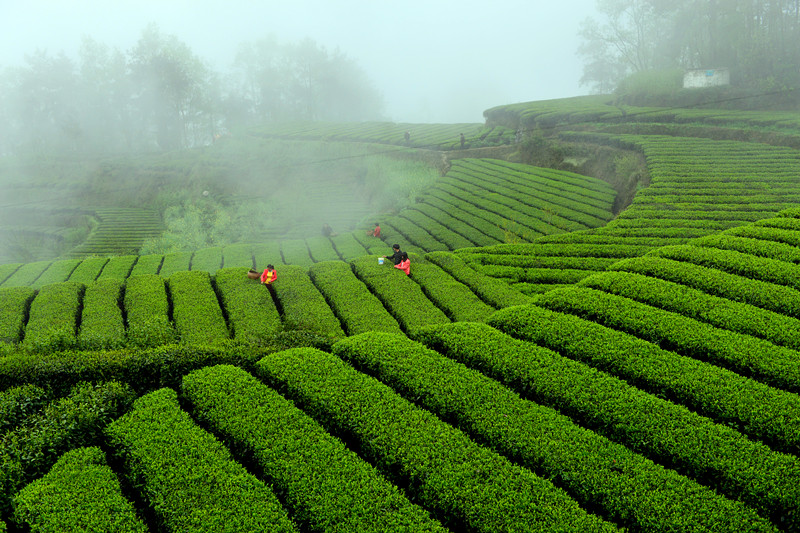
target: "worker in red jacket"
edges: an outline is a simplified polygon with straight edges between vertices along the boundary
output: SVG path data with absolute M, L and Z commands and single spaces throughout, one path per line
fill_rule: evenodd
M 371 236 L 375 237 L 380 238 L 381 234 L 381 229 L 379 225 L 379 223 L 375 223 L 375 226 L 374 230 L 370 231 L 368 230 L 366 233 Z
M 400 263 L 396 264 L 395 268 L 402 270 L 407 276 L 410 275 L 410 261 L 407 253 L 402 251 L 401 255 L 401 259 Z
M 271 285 L 277 278 L 277 272 L 272 264 L 268 264 L 266 269 L 264 271 L 261 276 L 261 283 L 267 285 Z

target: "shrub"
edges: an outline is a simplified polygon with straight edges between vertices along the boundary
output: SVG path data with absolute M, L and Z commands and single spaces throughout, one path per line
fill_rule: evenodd
M 127 336 L 129 343 L 135 346 L 154 346 L 175 342 L 175 332 L 169 318 L 169 303 L 164 279 L 155 274 L 130 276 L 126 282 L 124 300 L 124 306 L 127 322 Z
M 557 479 L 564 488 L 585 507 L 599 506 L 602 515 L 632 530 L 659 532 L 666 531 L 718 529 L 723 523 L 730 533 L 746 530 L 772 531 L 772 526 L 749 508 L 721 497 L 714 492 L 611 441 L 579 426 L 557 411 L 520 398 L 517 394 L 495 381 L 404 337 L 375 333 L 370 333 L 346 339 L 334 345 L 334 353 L 397 391 L 401 395 L 454 424 L 480 442 L 551 479 Z M 390 352 L 385 349 L 388 344 L 396 347 Z
M 203 271 L 183 271 L 171 275 L 167 281 L 173 305 L 173 315 L 176 329 L 182 343 L 197 344 L 217 343 L 229 339 L 227 326 L 216 295 L 211 285 L 209 273 Z
M 161 277 L 166 278 L 170 277 L 173 274 L 179 272 L 189 271 L 193 254 L 193 252 L 187 251 L 181 252 L 173 252 L 164 255 L 162 264 L 158 273 Z
M 35 385 L 28 384 L 15 386 L 4 391 L 0 392 L 0 432 L 4 432 L 17 426 L 28 416 L 39 410 L 47 400 L 49 396 L 45 390 L 40 387 Z
M 78 531 L 134 533 L 147 533 L 147 528 L 137 516 L 133 505 L 122 496 L 120 484 L 114 472 L 107 465 L 103 452 L 96 447 L 74 449 L 62 455 L 49 472 L 39 479 L 27 485 L 14 499 L 14 519 L 18 524 L 25 525 L 35 531 Z
M 246 274 L 248 269 L 243 267 L 223 268 L 217 272 L 214 282 L 230 324 L 233 336 L 237 341 L 248 342 L 258 342 L 277 332 L 281 324 L 280 316 L 269 291 L 256 280 L 249 279 Z
M 397 322 L 389 313 L 382 304 L 353 273 L 350 264 L 342 262 L 323 262 L 313 265 L 309 270 L 309 275 L 314 284 L 324 296 L 327 303 L 341 322 L 349 335 L 375 330 L 401 333 L 400 327 Z
M 90 283 L 86 288 L 83 301 L 80 330 L 78 337 L 78 346 L 85 349 L 120 348 L 126 343 L 124 322 L 120 306 L 122 285 L 121 281 L 109 278 Z
M 26 287 L 10 287 L 8 288 L 0 288 L 0 343 L 16 343 L 21 340 L 26 319 L 31 301 L 34 299 L 35 293 L 34 289 Z
M 154 274 L 158 274 L 165 257 L 159 254 L 140 255 L 130 272 L 130 276 L 134 276 Z
M 310 279 L 305 268 L 294 265 L 283 265 L 279 271 L 279 279 L 272 285 L 283 316 L 284 323 L 287 328 L 305 330 L 336 338 L 345 336 L 340 323 L 320 292 L 314 285 Z
M 399 270 L 388 264 L 379 265 L 372 257 L 359 258 L 352 262 L 355 273 L 380 300 L 406 332 L 425 325 L 450 322 L 449 318 L 425 296 L 418 284 Z M 414 272 L 414 259 L 412 259 L 411 272 Z
M 63 282 L 42 287 L 31 304 L 30 315 L 26 329 L 23 345 L 26 349 L 34 351 L 56 351 L 72 348 L 77 344 L 76 329 L 81 298 L 84 291 L 84 285 L 76 282 Z
M 115 279 L 123 281 L 128 278 L 139 256 L 131 255 L 127 255 L 123 256 L 118 256 L 110 258 L 99 275 L 98 279 Z
M 531 298 L 511 288 L 505 283 L 478 272 L 465 263 L 463 257 L 457 254 L 438 252 L 426 254 L 425 258 L 449 273 L 453 278 L 469 287 L 483 302 L 497 309 L 510 306 L 527 304 L 532 302 Z
M 96 279 L 106 264 L 109 260 L 108 258 L 100 257 L 93 258 L 87 258 L 80 262 L 70 275 L 68 280 L 86 284 L 90 283 Z
M 764 444 L 751 441 L 725 425 L 717 424 L 683 407 L 639 390 L 619 379 L 609 377 L 590 368 L 559 356 L 553 357 L 552 349 L 573 359 L 592 358 L 601 346 L 605 353 L 624 355 L 625 345 L 617 345 L 607 338 L 609 330 L 581 319 L 532 306 L 519 306 L 498 311 L 489 319 L 489 324 L 507 333 L 546 346 L 549 350 L 513 341 L 501 350 L 488 348 L 475 354 L 499 359 L 492 362 L 490 374 L 540 403 L 553 406 L 588 427 L 599 428 L 609 437 L 659 462 L 665 461 L 679 471 L 714 487 L 729 496 L 744 501 L 766 516 L 779 517 L 783 514 L 792 522 L 800 518 L 793 512 L 800 490 L 800 462 L 793 456 L 774 452 Z M 465 343 L 462 331 L 457 341 Z M 481 334 L 490 339 L 490 331 Z
M 212 275 L 222 267 L 223 259 L 223 249 L 220 247 L 211 247 L 197 250 L 193 256 L 191 262 L 191 270 L 205 271 Z
M 67 397 L 51 402 L 43 411 L 27 420 L 25 424 L 5 434 L 0 444 L 0 489 L 0 512 L 8 511 L 11 499 L 22 486 L 44 474 L 62 453 L 76 446 L 84 446 L 98 443 L 104 426 L 129 408 L 134 396 L 129 386 L 114 381 L 103 384 L 94 384 L 83 383 L 75 386 Z
M 434 263 L 421 260 L 415 260 L 413 266 L 412 279 L 419 284 L 426 296 L 453 321 L 471 321 L 482 322 L 496 310 L 482 301 L 465 285 L 457 280 Z
M 335 356 L 314 349 L 295 349 L 268 355 L 257 363 L 257 372 L 271 382 L 276 383 L 295 401 L 302 404 L 327 430 L 346 435 L 357 443 L 365 457 L 399 484 L 408 485 L 408 492 L 422 504 L 432 509 L 449 529 L 492 532 L 516 529 L 523 531 L 615 531 L 614 527 L 583 511 L 567 495 L 547 481 L 476 444 L 460 432 L 395 394 L 390 388 L 374 379 L 359 373 Z
M 263 531 L 295 531 L 280 503 L 269 488 L 250 474 L 232 458 L 229 451 L 211 435 L 200 428 L 179 407 L 176 393 L 170 389 L 160 389 L 136 400 L 131 410 L 106 428 L 110 446 L 124 462 L 127 477 L 132 485 L 139 488 L 141 497 L 153 508 L 162 526 L 171 531 L 217 531 L 222 532 Z
M 34 288 L 40 288 L 46 285 L 67 281 L 71 274 L 82 260 L 65 260 L 55 261 L 49 265 L 47 269 L 30 285 Z
M 396 487 L 390 484 L 371 466 L 333 437 L 293 404 L 243 370 L 230 366 L 214 366 L 193 372 L 182 379 L 182 390 L 192 405 L 195 415 L 239 449 L 253 456 L 258 470 L 271 481 L 284 498 L 294 518 L 308 530 L 327 530 L 365 532 L 409 529 L 413 531 L 444 531 L 423 510 L 409 502 Z M 391 513 L 384 512 L 387 507 L 392 509 Z

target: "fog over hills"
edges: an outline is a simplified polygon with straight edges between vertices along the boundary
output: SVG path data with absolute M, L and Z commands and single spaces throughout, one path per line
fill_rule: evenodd
M 365 0 L 272 2 L 241 0 L 226 2 L 171 0 L 163 3 L 152 0 L 106 2 L 99 0 L 13 2 L 0 0 L 0 68 L 23 64 L 25 55 L 42 49 L 55 56 L 63 51 L 70 58 L 76 57 L 83 35 L 125 52 L 135 46 L 145 26 L 154 22 L 164 34 L 175 35 L 223 76 L 230 69 L 239 43 L 273 36 L 283 44 L 310 38 L 330 51 L 338 50 L 358 64 L 384 96 L 387 119 L 399 122 L 482 122 L 482 110 L 501 104 L 571 96 L 588 93 L 578 85 L 582 65 L 576 54 L 580 21 L 594 14 L 594 0 L 553 3 L 503 0 L 489 4 L 448 0 L 433 2 L 410 0 L 398 3 L 370 2 Z

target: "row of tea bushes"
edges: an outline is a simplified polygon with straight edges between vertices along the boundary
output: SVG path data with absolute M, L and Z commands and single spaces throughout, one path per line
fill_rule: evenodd
M 393 219 L 394 224 L 401 218 L 413 224 L 418 228 L 422 228 L 436 240 L 450 250 L 475 246 L 475 243 L 425 214 L 420 209 L 406 209 L 401 212 L 399 216 Z
M 313 265 L 309 270 L 309 275 L 315 286 L 324 296 L 327 303 L 341 322 L 342 326 L 349 336 L 373 330 L 401 333 L 400 327 L 397 321 L 386 309 L 383 305 L 355 275 L 350 265 L 342 262 L 325 262 Z
M 732 499 L 743 501 L 776 523 L 799 520 L 793 510 L 798 499 L 796 482 L 789 479 L 800 475 L 800 466 L 796 457 L 774 452 L 764 445 L 747 439 L 726 425 L 714 423 L 682 406 L 637 389 L 627 382 L 560 354 L 559 337 L 562 325 L 550 326 L 550 322 L 557 314 L 532 306 L 521 306 L 498 311 L 489 321 L 492 325 L 519 337 L 534 340 L 542 346 L 517 340 L 486 325 L 463 323 L 428 328 L 415 335 L 419 340 L 438 352 L 478 370 L 541 405 L 553 407 L 584 427 L 589 428 L 630 449 L 718 491 Z M 556 352 L 543 347 L 552 346 Z
M 14 497 L 14 522 L 26 525 L 33 531 L 72 531 L 80 527 L 85 531 L 115 531 L 129 533 L 147 533 L 148 529 L 137 516 L 134 506 L 123 496 L 121 487 L 115 473 L 108 465 L 104 453 L 97 447 L 75 448 L 63 454 L 44 476 L 29 484 Z
M 761 338 L 775 344 L 796 350 L 800 345 L 800 323 L 798 319 L 750 305 L 707 294 L 703 291 L 672 282 L 624 271 L 610 271 L 594 275 L 582 281 L 581 285 L 626 297 L 656 307 L 702 321 L 720 328 Z
M 8 288 L 0 288 L 0 343 L 17 343 L 21 340 L 24 328 L 28 308 L 35 295 L 35 291 L 28 287 L 12 287 Z
M 501 198 L 500 203 L 512 208 L 518 209 L 520 205 L 527 206 L 525 223 L 544 234 L 553 233 L 552 226 L 573 231 L 604 225 L 612 216 L 611 211 L 583 204 L 576 197 L 569 201 L 559 195 L 554 195 L 532 187 L 529 178 L 516 183 L 508 181 L 481 168 L 468 168 L 462 165 L 460 161 L 455 161 L 447 178 L 456 181 L 461 188 L 465 186 L 479 194 L 485 194 L 484 190 L 491 190 L 494 194 L 493 198 Z
M 248 279 L 246 275 L 247 269 L 243 268 L 226 268 L 217 271 L 214 281 L 222 306 L 225 310 L 233 338 L 239 341 L 255 343 L 272 335 L 279 330 L 281 323 L 280 315 L 268 290 L 258 282 Z
M 611 212 L 617 193 L 611 186 L 604 181 L 588 176 L 566 171 L 537 167 L 495 159 L 462 159 L 457 162 L 464 169 L 478 170 L 499 178 L 510 184 L 523 185 L 542 194 L 546 194 L 552 203 L 569 207 L 574 205 L 591 206 L 601 211 L 594 211 L 597 216 L 606 220 L 611 219 Z
M 536 303 L 557 313 L 542 312 L 538 319 L 550 318 L 555 326 L 571 327 L 559 336 L 557 348 L 575 358 L 605 369 L 645 389 L 679 402 L 704 415 L 738 428 L 753 438 L 771 443 L 774 447 L 794 453 L 800 452 L 800 418 L 782 413 L 800 413 L 800 398 L 795 394 L 770 387 L 720 367 L 665 350 L 654 344 L 601 325 L 602 321 L 590 321 L 560 314 L 575 310 L 570 301 L 579 298 L 595 298 L 599 304 L 610 303 L 595 291 L 584 290 L 576 294 L 569 289 L 561 289 L 538 299 Z M 619 321 L 624 320 L 625 314 L 620 314 Z
M 296 530 L 272 490 L 235 461 L 228 450 L 210 434 L 198 426 L 179 406 L 176 393 L 171 389 L 163 388 L 138 398 L 133 404 L 133 408 L 106 428 L 110 446 L 123 461 L 129 484 L 139 489 L 139 495 L 155 512 L 159 526 L 171 531 L 218 531 L 222 532 L 261 531 L 292 532 Z
M 305 268 L 292 265 L 284 265 L 279 272 L 279 281 L 272 285 L 279 305 L 284 325 L 289 328 L 307 329 L 332 338 L 339 338 L 345 335 L 341 323 L 328 304 L 325 298 L 311 280 Z
M 89 283 L 86 287 L 82 303 L 81 322 L 78 337 L 78 344 L 81 349 L 92 349 L 119 348 L 126 344 L 125 322 L 123 318 L 121 305 L 122 295 L 122 282 L 115 279 L 104 279 Z
M 464 204 L 444 193 L 433 190 L 426 194 L 423 202 L 411 206 L 408 210 L 421 212 L 446 227 L 460 234 L 478 246 L 488 246 L 505 242 L 506 235 L 501 229 L 482 218 L 475 215 L 480 211 Z
M 735 274 L 731 274 L 715 269 L 687 262 L 681 262 L 658 256 L 646 256 L 644 257 L 624 260 L 609 268 L 613 271 L 621 271 L 639 274 L 672 282 L 691 287 L 706 293 L 793 317 L 800 317 L 800 290 Z
M 379 381 L 359 373 L 336 357 L 318 350 L 298 348 L 266 356 L 257 363 L 257 373 L 270 383 L 277 384 L 289 398 L 305 407 L 326 430 L 345 434 L 359 446 L 363 456 L 396 483 L 405 485 L 421 504 L 433 510 L 436 515 L 449 529 L 492 532 L 517 529 L 527 531 L 617 531 L 615 527 L 582 510 L 574 500 L 545 480 L 480 446 L 430 413 L 405 400 Z
M 652 251 L 647 255 L 688 263 L 718 270 L 750 279 L 784 286 L 800 290 L 800 279 L 797 275 L 799 267 L 792 263 L 732 250 L 727 250 L 704 246 L 686 245 L 682 246 L 665 247 Z
M 444 312 L 426 297 L 418 284 L 414 282 L 411 278 L 388 262 L 382 265 L 370 257 L 355 259 L 352 263 L 355 274 L 383 304 L 383 305 L 398 322 L 404 331 L 410 331 L 426 325 L 451 322 Z M 417 257 L 412 257 L 412 271 Z
M 130 344 L 136 346 L 155 346 L 176 341 L 176 334 L 169 315 L 170 306 L 164 279 L 154 274 L 133 276 L 127 280 L 124 297 L 124 307 L 126 311 L 127 327 L 127 336 Z
M 684 530 L 773 531 L 769 522 L 738 502 L 734 502 L 595 433 L 579 426 L 553 409 L 526 400 L 497 382 L 404 337 L 371 333 L 348 338 L 334 345 L 334 353 L 359 369 L 390 386 L 401 395 L 447 420 L 479 442 L 535 471 L 540 471 L 549 479 L 555 479 L 585 508 L 600 507 L 602 514 L 620 525 L 639 531 L 663 532 Z M 387 345 L 396 346 L 392 352 L 384 350 Z M 461 399 L 456 405 L 453 396 Z
M 228 329 L 217 296 L 211 284 L 211 279 L 208 273 L 203 271 L 185 271 L 175 273 L 168 278 L 167 282 L 171 298 L 174 324 L 182 342 L 193 344 L 215 344 L 229 339 Z
M 33 351 L 58 351 L 73 348 L 77 345 L 77 328 L 81 307 L 81 301 L 84 291 L 84 285 L 76 282 L 66 282 L 43 286 L 30 304 L 30 313 L 25 330 L 23 343 L 26 348 Z
M 704 361 L 728 368 L 739 374 L 761 381 L 769 385 L 795 392 L 800 392 L 800 368 L 797 364 L 798 355 L 796 351 L 770 343 L 758 338 L 718 328 L 674 312 L 666 311 L 623 297 L 593 289 L 572 286 L 559 289 L 536 300 L 537 304 L 551 309 L 570 313 L 614 329 L 620 330 L 670 350 Z
M 486 304 L 498 309 L 515 305 L 521 305 L 531 303 L 532 299 L 516 290 L 511 289 L 508 284 L 480 273 L 473 269 L 463 260 L 464 256 L 459 254 L 435 252 L 426 255 L 425 259 L 440 267 L 456 280 L 469 288 Z
M 100 384 L 77 384 L 66 397 L 50 401 L 41 412 L 35 413 L 3 435 L 0 446 L 0 515 L 8 516 L 12 497 L 26 484 L 47 472 L 61 454 L 75 447 L 99 443 L 104 426 L 127 410 L 134 398 L 134 394 L 129 386 L 115 381 Z
M 193 372 L 182 379 L 182 390 L 197 416 L 237 449 L 252 455 L 260 474 L 269 479 L 291 512 L 293 519 L 307 530 L 321 531 L 334 524 L 337 531 L 375 532 L 408 529 L 417 532 L 445 532 L 442 527 L 428 517 L 425 511 L 410 503 L 395 486 L 387 482 L 375 469 L 293 404 L 243 370 L 232 366 L 214 366 Z
M 415 258 L 411 279 L 418 283 L 426 297 L 446 314 L 451 321 L 469 321 L 480 322 L 485 320 L 495 309 L 481 300 L 466 286 L 433 262 L 419 260 Z
M 14 428 L 20 424 L 25 418 L 40 409 L 49 398 L 49 393 L 37 385 L 27 384 L 12 387 L 0 392 L 0 432 L 4 432 Z

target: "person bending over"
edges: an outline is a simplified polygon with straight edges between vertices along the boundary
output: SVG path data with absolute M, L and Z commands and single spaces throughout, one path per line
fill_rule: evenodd
M 393 250 L 393 254 L 389 256 L 389 255 L 383 257 L 392 260 L 394 265 L 398 265 L 402 260 L 402 253 L 400 249 L 400 245 L 395 243 L 392 247 Z
M 395 269 L 396 268 L 403 271 L 407 276 L 410 275 L 410 261 L 407 252 L 401 252 L 401 262 L 395 265 Z

